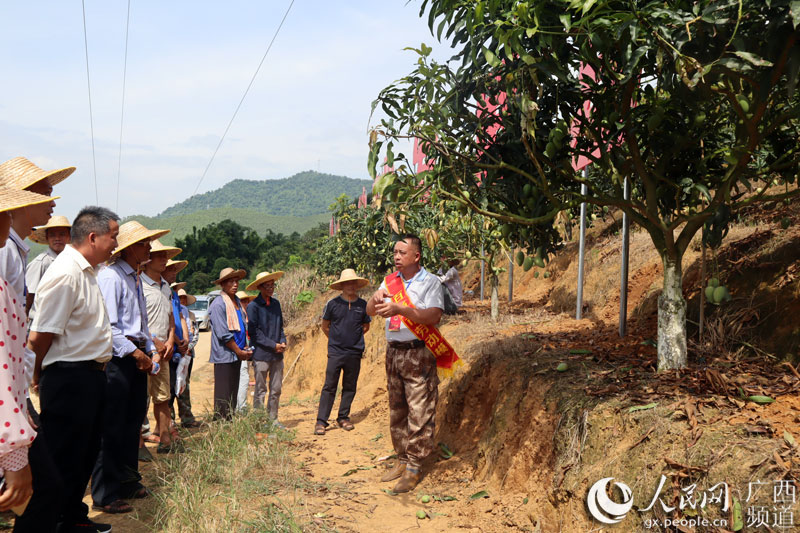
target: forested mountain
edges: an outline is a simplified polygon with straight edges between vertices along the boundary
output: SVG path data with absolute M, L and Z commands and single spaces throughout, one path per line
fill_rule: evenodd
M 290 216 L 305 216 L 326 213 L 330 204 L 342 193 L 354 198 L 361 194 L 363 186 L 369 191 L 372 185 L 371 180 L 362 180 L 311 171 L 306 171 L 287 178 L 261 181 L 237 179 L 214 191 L 196 195 L 165 210 L 157 218 L 172 217 L 214 208 L 233 208 L 252 209 L 269 215 Z
M 158 229 L 168 229 L 172 231 L 160 240 L 165 244 L 172 245 L 176 239 L 192 233 L 193 228 L 199 229 L 214 223 L 228 219 L 248 228 L 255 230 L 259 236 L 264 237 L 269 231 L 289 236 L 293 233 L 303 234 L 319 224 L 328 222 L 330 218 L 330 213 L 323 213 L 304 216 L 278 216 L 265 214 L 255 209 L 229 208 L 214 208 L 183 215 L 179 215 L 167 217 L 148 217 L 141 215 L 126 217 L 125 221 L 136 220 L 149 228 Z

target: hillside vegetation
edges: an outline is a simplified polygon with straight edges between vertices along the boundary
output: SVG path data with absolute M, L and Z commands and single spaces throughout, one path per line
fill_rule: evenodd
M 158 215 L 158 218 L 171 217 L 216 208 L 237 208 L 250 209 L 271 215 L 302 217 L 327 212 L 328 206 L 342 193 L 354 198 L 362 193 L 362 187 L 372 188 L 371 180 L 362 180 L 311 171 L 305 171 L 284 179 L 266 180 L 250 180 L 236 179 L 216 190 L 194 196 L 167 209 Z
M 324 212 L 305 216 L 282 216 L 266 214 L 255 209 L 218 207 L 188 214 L 165 217 L 150 217 L 139 215 L 128 217 L 124 221 L 136 220 L 149 228 L 171 229 L 170 233 L 160 240 L 166 244 L 174 244 L 175 240 L 192 233 L 194 227 L 198 229 L 223 220 L 231 220 L 243 226 L 254 230 L 263 238 L 269 231 L 286 235 L 290 235 L 295 232 L 303 234 L 320 224 L 329 220 L 330 215 Z

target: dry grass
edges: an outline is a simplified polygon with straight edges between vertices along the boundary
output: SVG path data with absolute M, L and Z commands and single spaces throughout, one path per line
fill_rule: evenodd
M 290 457 L 287 441 L 292 437 L 286 432 L 274 428 L 263 410 L 256 410 L 228 422 L 213 422 L 206 433 L 191 441 L 191 450 L 160 463 L 159 479 L 162 485 L 156 492 L 159 503 L 151 524 L 151 530 L 167 532 L 215 532 L 226 531 L 249 532 L 295 532 L 320 530 L 312 521 L 298 518 L 299 509 L 290 507 L 287 499 L 277 496 L 315 490 L 297 471 Z
M 308 308 L 314 308 L 319 307 L 318 301 L 321 294 L 324 290 L 314 270 L 304 264 L 290 268 L 286 273 L 276 284 L 275 297 L 281 302 L 284 321 L 287 325 L 292 325 L 298 322 L 303 322 L 302 318 L 306 318 Z M 298 296 L 305 291 L 309 291 L 313 299 L 310 303 L 298 300 Z

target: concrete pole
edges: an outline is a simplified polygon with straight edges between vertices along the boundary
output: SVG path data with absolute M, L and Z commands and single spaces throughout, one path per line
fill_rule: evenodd
M 580 220 L 578 274 L 577 300 L 576 305 L 576 319 L 582 319 L 583 288 L 584 280 L 585 237 L 586 227 L 586 202 L 582 202 L 580 210 Z M 585 196 L 589 193 L 586 185 L 582 183 L 581 190 L 581 194 Z M 585 167 L 582 172 L 584 179 L 587 177 L 587 171 Z
M 513 252 L 513 247 L 509 256 L 509 270 L 508 293 L 508 302 L 511 303 L 513 299 L 513 273 L 514 269 Z
M 484 291 L 485 269 L 485 261 L 483 260 L 484 254 L 484 247 L 482 243 L 481 248 L 481 254 L 482 260 L 481 258 L 480 279 L 480 300 L 483 301 L 484 299 Z
M 629 231 L 630 221 L 627 213 L 623 213 L 622 228 L 621 280 L 620 289 L 619 329 L 619 337 L 625 337 L 627 326 L 627 298 L 628 286 L 629 264 L 629 252 L 630 240 Z M 624 189 L 623 194 L 626 201 L 630 199 L 630 181 L 626 178 L 624 182 Z

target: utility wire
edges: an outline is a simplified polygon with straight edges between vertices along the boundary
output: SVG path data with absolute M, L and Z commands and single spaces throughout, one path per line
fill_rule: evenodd
M 119 196 L 120 186 L 121 164 L 122 143 L 123 133 L 125 99 L 126 77 L 127 66 L 128 44 L 130 9 L 131 1 L 129 0 L 128 1 L 126 24 L 125 47 L 122 92 L 122 99 L 120 121 L 120 137 L 119 144 L 118 167 L 116 198 L 116 211 L 119 211 Z
M 288 15 L 291 10 L 295 0 L 291 0 L 289 5 L 262 58 L 236 108 L 208 163 L 192 195 L 196 194 L 216 156 L 218 151 L 222 144 L 248 93 L 254 82 L 262 66 Z
M 92 104 L 89 65 L 88 48 L 88 42 L 86 25 L 85 4 L 85 0 L 82 0 L 83 26 L 84 33 L 85 51 L 88 95 L 89 103 L 90 125 L 92 144 L 92 150 L 94 174 L 94 181 L 96 197 L 96 203 L 99 204 L 99 195 L 97 183 L 96 161 L 95 150 L 95 146 L 93 126 Z

